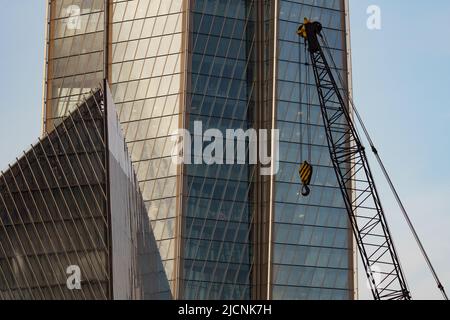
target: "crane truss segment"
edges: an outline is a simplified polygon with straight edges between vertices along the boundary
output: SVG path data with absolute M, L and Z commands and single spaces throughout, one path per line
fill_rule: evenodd
M 377 300 L 410 300 L 411 298 L 392 239 L 386 219 L 368 162 L 365 150 L 362 144 L 352 120 L 350 113 L 336 83 L 331 69 L 325 57 L 322 46 L 318 45 L 315 50 L 309 50 L 310 59 L 313 69 L 331 159 L 350 220 L 353 231 L 373 296 Z

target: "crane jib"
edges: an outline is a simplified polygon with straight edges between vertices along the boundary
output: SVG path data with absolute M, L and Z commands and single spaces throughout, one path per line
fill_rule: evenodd
M 310 63 L 312 68 L 316 87 L 331 160 L 356 242 L 371 288 L 372 294 L 376 300 L 407 300 L 411 298 L 392 238 L 385 215 L 366 155 L 346 102 L 343 98 L 337 85 L 319 40 L 325 41 L 322 33 L 322 25 L 317 22 L 310 22 L 306 17 L 304 23 L 298 28 L 297 34 L 304 39 L 308 47 Z M 303 192 L 309 193 L 307 173 L 312 172 L 304 163 L 299 172 L 304 188 Z

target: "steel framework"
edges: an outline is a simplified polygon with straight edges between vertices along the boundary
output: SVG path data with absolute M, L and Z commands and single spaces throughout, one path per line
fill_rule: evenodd
M 315 79 L 319 101 L 332 163 L 336 174 L 357 244 L 370 285 L 373 296 L 377 300 L 410 300 L 411 298 L 386 219 L 385 215 L 367 158 L 366 153 L 353 121 L 349 110 L 338 87 L 319 40 L 322 28 L 318 22 L 304 24 L 305 29 L 299 29 L 299 35 L 304 37 L 308 44 L 310 59 Z

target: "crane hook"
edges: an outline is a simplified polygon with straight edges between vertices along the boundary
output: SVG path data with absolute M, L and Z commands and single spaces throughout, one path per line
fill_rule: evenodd
M 309 196 L 310 194 L 310 189 L 307 185 L 303 185 L 301 192 L 302 196 L 305 197 Z
M 310 188 L 309 187 L 313 173 L 313 167 L 306 161 L 304 161 L 301 165 L 299 169 L 299 174 L 301 182 L 303 186 L 301 192 L 304 197 L 309 196 L 310 192 Z

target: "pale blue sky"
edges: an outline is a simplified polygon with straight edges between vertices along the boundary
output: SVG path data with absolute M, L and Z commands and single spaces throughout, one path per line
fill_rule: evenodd
M 446 287 L 450 291 L 450 159 L 450 104 L 448 96 L 450 89 L 450 0 L 434 0 L 429 2 L 405 0 L 350 0 L 352 37 L 354 94 L 356 103 L 380 151 L 430 255 Z M 4 169 L 31 144 L 35 142 L 40 133 L 45 26 L 45 0 L 0 0 L 0 37 L 2 45 L 0 64 L 0 168 Z M 410 287 L 415 298 L 440 298 L 432 278 L 419 254 L 402 218 L 378 171 L 375 170 L 383 201 Z M 382 18 L 382 30 L 372 32 L 366 28 L 367 7 L 374 4 L 381 8 Z M 368 297 L 363 274 L 360 283 L 362 297 Z

